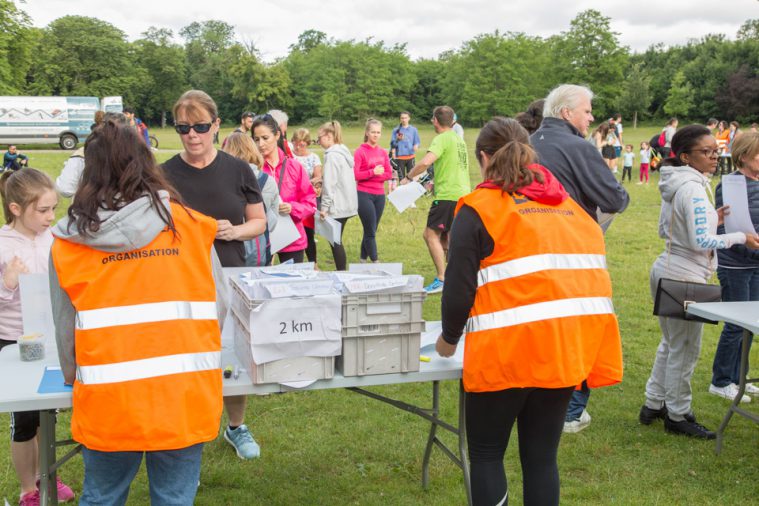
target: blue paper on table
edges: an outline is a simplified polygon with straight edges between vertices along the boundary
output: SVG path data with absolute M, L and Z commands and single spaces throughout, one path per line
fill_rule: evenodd
M 72 392 L 74 388 L 70 385 L 65 385 L 61 368 L 56 366 L 47 366 L 45 370 L 37 392 L 41 394 L 50 393 Z

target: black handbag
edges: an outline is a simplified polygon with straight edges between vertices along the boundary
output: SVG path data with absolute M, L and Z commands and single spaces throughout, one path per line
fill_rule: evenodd
M 721 286 L 715 285 L 676 280 L 665 278 L 660 278 L 658 283 L 653 310 L 654 315 L 692 321 L 698 321 L 711 324 L 717 324 L 718 322 L 687 313 L 687 308 L 690 303 L 697 302 L 721 302 Z
M 697 302 L 721 302 L 721 286 L 702 283 L 660 278 L 658 283 L 655 297 L 653 315 L 691 321 L 697 321 L 716 325 L 718 322 L 687 313 L 687 308 L 690 303 Z M 667 266 L 669 269 L 669 260 L 671 252 L 671 246 L 674 217 L 674 196 L 672 202 L 672 210 L 669 229 L 669 244 L 667 250 Z

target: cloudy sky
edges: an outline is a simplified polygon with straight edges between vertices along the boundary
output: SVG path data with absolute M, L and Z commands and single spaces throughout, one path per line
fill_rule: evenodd
M 579 12 L 592 8 L 611 18 L 612 29 L 619 33 L 620 43 L 640 52 L 652 44 L 661 42 L 667 45 L 681 44 L 709 33 L 722 33 L 732 39 L 743 22 L 750 18 L 759 18 L 759 0 L 732 0 L 728 3 L 711 0 L 611 0 L 604 1 L 538 0 L 419 0 L 415 1 L 315 0 L 243 1 L 221 0 L 27 0 L 16 4 L 30 15 L 35 26 L 43 27 L 53 20 L 66 15 L 92 16 L 106 21 L 126 32 L 130 40 L 135 40 L 150 26 L 171 28 L 176 35 L 182 27 L 194 21 L 220 19 L 236 27 L 238 40 L 255 43 L 267 61 L 286 55 L 288 46 L 296 41 L 298 35 L 309 28 L 319 30 L 338 40 L 374 38 L 389 45 L 405 42 L 411 58 L 427 57 L 433 58 L 443 51 L 460 47 L 461 43 L 479 34 L 496 30 L 520 32 L 545 37 L 568 30 L 570 20 Z

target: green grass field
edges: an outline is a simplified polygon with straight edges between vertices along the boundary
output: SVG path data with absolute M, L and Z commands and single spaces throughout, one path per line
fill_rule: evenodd
M 609 265 L 614 285 L 614 300 L 620 324 L 624 350 L 625 378 L 620 385 L 594 391 L 588 409 L 593 418 L 591 426 L 579 434 L 563 436 L 558 457 L 562 484 L 562 505 L 717 505 L 756 504 L 759 479 L 759 427 L 745 419 L 734 417 L 727 431 L 722 455 L 714 456 L 715 443 L 667 435 L 660 422 L 648 427 L 639 425 L 636 417 L 644 398 L 644 388 L 660 336 L 648 287 L 648 269 L 664 245 L 657 235 L 659 203 L 655 172 L 650 185 L 637 185 L 637 156 L 628 210 L 617 218 L 606 235 Z M 421 489 L 421 464 L 428 426 L 417 417 L 347 391 L 323 391 L 250 398 L 246 420 L 263 450 L 261 459 L 241 462 L 221 437 L 206 446 L 197 503 L 201 505 L 278 505 L 282 504 L 335 505 L 453 505 L 466 504 L 461 473 L 440 451 L 433 451 L 429 490 Z M 422 274 L 430 282 L 435 272 L 421 236 L 430 202 L 429 198 L 401 216 L 388 204 L 378 231 L 380 260 L 404 263 L 405 272 Z M 700 422 L 716 431 L 729 403 L 706 393 L 711 377 L 711 364 L 721 326 L 706 326 L 701 358 L 693 379 L 693 406 Z M 521 504 L 521 478 L 515 434 L 505 460 L 512 504 Z M 377 387 L 375 391 L 421 404 L 429 404 L 430 387 L 426 384 Z M 0 451 L 0 497 L 16 500 L 18 487 L 6 443 Z M 31 165 L 57 176 L 68 152 L 31 152 Z M 361 228 L 358 218 L 350 219 L 344 239 L 350 262 L 358 261 Z M 457 383 L 448 381 L 442 388 L 442 410 L 449 421 L 456 422 Z M 84 473 L 80 456 L 63 466 L 61 476 L 79 494 Z M 154 129 L 160 140 L 159 162 L 169 158 L 181 145 L 174 131 Z M 132 486 L 129 505 L 141 505 L 150 502 L 143 468 Z M 629 125 L 624 140 L 637 148 L 641 140 L 648 140 L 660 127 L 634 129 Z M 440 320 L 440 295 L 432 295 L 425 302 L 424 315 L 427 320 Z M 319 267 L 324 270 L 335 269 L 326 240 L 318 241 Z M 468 128 L 472 182 L 480 182 L 472 151 L 477 131 Z M 345 142 L 352 150 L 361 142 L 363 129 L 347 129 Z M 68 412 L 59 416 L 58 437 L 68 437 Z M 425 125 L 420 132 L 424 146 L 432 140 L 432 129 Z M 1 414 L 0 419 L 7 426 L 9 415 Z M 62 200 L 60 215 L 68 203 Z M 382 143 L 387 144 L 388 127 Z

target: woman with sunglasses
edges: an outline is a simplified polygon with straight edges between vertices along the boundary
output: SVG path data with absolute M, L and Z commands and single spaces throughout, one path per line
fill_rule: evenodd
M 223 267 L 242 267 L 246 266 L 244 241 L 254 238 L 265 232 L 266 219 L 260 190 L 255 176 L 247 163 L 215 148 L 213 141 L 214 133 L 218 131 L 220 122 L 216 104 L 207 93 L 197 90 L 190 90 L 179 98 L 173 108 L 175 127 L 183 145 L 183 150 L 162 165 L 166 176 L 188 206 L 217 220 L 217 231 L 214 246 Z M 261 450 L 244 424 L 245 396 L 225 397 L 224 401 L 230 423 L 224 433 L 224 438 L 233 445 L 239 458 L 254 458 L 259 456 Z
M 286 156 L 281 143 L 286 142 L 277 122 L 270 114 L 255 117 L 252 127 L 254 141 L 258 147 L 264 159 L 263 170 L 276 181 L 279 190 L 281 202 L 279 206 L 279 213 L 291 217 L 300 235 L 298 239 L 278 252 L 278 256 L 280 263 L 291 260 L 296 263 L 302 263 L 308 242 L 304 226 L 304 221 L 313 217 L 316 211 L 316 195 L 307 172 L 297 160 Z
M 690 124 L 674 134 L 671 144 L 671 156 L 662 163 L 659 187 L 662 197 L 659 225 L 659 236 L 665 239 L 666 247 L 653 264 L 650 277 L 651 294 L 655 297 L 660 278 L 664 278 L 701 283 L 706 283 L 717 267 L 716 249 L 724 249 L 741 243 L 753 249 L 759 248 L 759 235 L 739 233 L 717 234 L 717 226 L 722 223 L 727 207 L 716 209 L 712 204 L 710 180 L 717 167 L 719 151 L 717 141 L 706 126 Z M 700 351 L 703 323 L 659 316 L 662 335 L 650 377 L 646 385 L 646 400 L 639 413 L 640 424 L 649 425 L 659 418 L 663 418 L 665 431 L 702 439 L 715 439 L 715 433 L 697 422 L 691 408 L 691 380 Z

